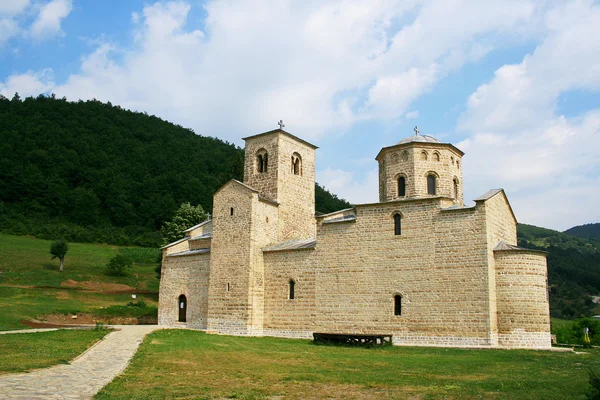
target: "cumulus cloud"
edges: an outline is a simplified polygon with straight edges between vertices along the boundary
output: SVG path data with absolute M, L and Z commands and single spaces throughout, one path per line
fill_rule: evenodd
M 506 1 L 500 6 L 480 6 L 478 0 L 449 1 L 417 0 L 412 1 L 380 0 L 367 3 L 355 0 L 313 1 L 306 2 L 255 0 L 246 2 L 209 1 L 204 7 L 207 15 L 203 25 L 199 27 L 188 21 L 191 4 L 182 1 L 154 3 L 131 15 L 135 25 L 133 48 L 119 49 L 107 42 L 82 59 L 81 69 L 52 90 L 73 99 L 96 98 L 155 114 L 193 128 L 199 133 L 214 135 L 238 142 L 242 132 L 268 130 L 280 119 L 284 119 L 292 131 L 310 140 L 316 140 L 335 129 L 344 129 L 358 122 L 378 118 L 395 119 L 405 114 L 412 101 L 433 88 L 438 81 L 467 63 L 476 60 L 501 42 L 501 36 L 517 29 L 533 12 L 532 1 Z M 489 35 L 484 46 L 473 39 L 480 35 Z
M 465 181 L 473 184 L 474 190 L 483 191 L 487 181 L 496 182 L 506 188 L 512 199 L 517 215 L 527 215 L 527 222 L 564 229 L 577 224 L 600 220 L 600 213 L 594 204 L 600 196 L 600 109 L 586 111 L 579 115 L 567 117 L 561 114 L 557 106 L 558 97 L 572 90 L 600 91 L 600 42 L 581 38 L 600 37 L 600 8 L 591 2 L 581 1 L 561 5 L 548 12 L 544 21 L 549 33 L 541 44 L 519 64 L 504 65 L 495 72 L 493 80 L 480 86 L 468 99 L 467 110 L 461 117 L 459 127 L 472 135 L 461 144 L 468 153 L 465 163 Z M 581 206 L 590 208 L 582 212 Z
M 29 31 L 32 38 L 36 40 L 45 40 L 62 34 L 61 25 L 62 20 L 68 16 L 72 9 L 72 0 L 53 0 L 42 6 L 37 17 L 31 26 Z
M 346 199 L 354 204 L 360 204 L 377 202 L 379 193 L 378 178 L 378 169 L 369 170 L 364 177 L 358 177 L 355 173 L 340 169 L 327 168 L 316 172 L 317 181 L 339 197 Z
M 12 75 L 3 83 L 0 83 L 0 94 L 10 99 L 17 91 L 21 98 L 32 96 L 36 96 L 42 93 L 45 93 L 55 86 L 53 79 L 53 74 L 51 69 L 46 69 L 39 72 L 30 71 L 24 74 Z

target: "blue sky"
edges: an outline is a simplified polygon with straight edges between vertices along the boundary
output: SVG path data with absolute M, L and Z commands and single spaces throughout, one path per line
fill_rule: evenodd
M 54 92 L 71 100 L 95 98 L 156 115 L 207 136 L 215 136 L 242 146 L 242 137 L 276 128 L 278 119 L 283 119 L 288 131 L 318 145 L 317 180 L 338 195 L 354 203 L 377 202 L 377 165 L 374 159 L 381 147 L 391 145 L 411 134 L 416 124 L 422 132 L 460 147 L 466 154 L 463 160 L 465 200 L 472 199 L 491 188 L 505 188 L 519 221 L 561 230 L 575 225 L 600 221 L 600 39 L 600 6 L 597 1 L 507 0 L 501 2 L 474 0 L 271 1 L 265 0 L 232 1 L 0 0 L 0 93 L 9 98 L 17 91 L 23 96 Z

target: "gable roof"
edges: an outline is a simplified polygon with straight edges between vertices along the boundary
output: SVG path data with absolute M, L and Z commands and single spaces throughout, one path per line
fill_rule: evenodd
M 480 202 L 484 202 L 501 193 L 505 200 L 511 214 L 513 218 L 516 223 L 518 222 L 513 210 L 508 199 L 504 190 L 504 189 L 500 188 L 498 189 L 492 189 L 481 195 L 475 199 L 474 200 L 476 203 Z
M 274 130 L 273 130 L 262 133 L 256 135 L 250 136 L 243 138 L 243 140 L 247 140 L 276 133 L 280 133 L 285 135 L 306 145 L 314 149 L 318 149 L 318 147 L 302 139 L 301 139 L 294 135 L 281 129 L 276 129 Z
M 230 181 L 225 184 L 214 193 L 213 197 L 215 196 L 221 191 L 227 187 L 233 184 L 234 184 L 238 185 L 247 190 L 255 193 L 259 193 L 259 191 L 235 179 L 231 179 Z
M 202 226 L 212 222 L 212 219 L 209 219 L 201 223 L 191 227 L 183 231 L 184 232 L 189 232 Z

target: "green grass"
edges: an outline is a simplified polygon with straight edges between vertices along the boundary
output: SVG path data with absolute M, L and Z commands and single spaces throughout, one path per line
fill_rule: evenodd
M 65 268 L 62 273 L 58 271 L 59 264 L 58 260 L 52 260 L 49 252 L 51 241 L 28 237 L 0 234 L 0 310 L 0 330 L 21 329 L 27 328 L 20 321 L 51 313 L 101 312 L 108 306 L 125 306 L 131 299 L 131 294 L 113 294 L 95 293 L 85 290 L 70 290 L 60 285 L 70 280 L 80 282 L 91 282 L 101 284 L 120 284 L 143 290 L 157 291 L 159 282 L 154 271 L 158 249 L 152 249 L 94 244 L 69 243 L 69 249 L 65 261 Z M 135 262 L 130 275 L 122 277 L 113 277 L 105 275 L 105 267 L 108 260 L 118 253 L 123 253 Z M 152 306 L 156 305 L 156 294 L 138 295 Z
M 67 363 L 90 347 L 108 333 L 108 331 L 80 330 L 60 330 L 56 331 L 20 334 L 10 334 L 0 335 L 0 352 L 1 356 L 0 369 L 0 374 L 13 373 L 28 371 L 32 369 Z
M 250 399 L 274 397 L 291 398 L 408 398 L 439 399 L 443 398 L 540 399 L 583 399 L 588 385 L 588 368 L 600 369 L 600 351 L 596 348 L 583 354 L 517 350 L 481 350 L 393 347 L 374 349 L 322 346 L 317 346 L 306 340 L 291 340 L 271 338 L 250 338 L 210 335 L 194 331 L 167 330 L 154 332 L 147 337 L 127 370 L 96 395 L 96 399 L 230 398 Z

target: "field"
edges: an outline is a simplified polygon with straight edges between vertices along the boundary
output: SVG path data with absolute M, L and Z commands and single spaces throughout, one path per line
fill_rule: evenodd
M 56 331 L 20 334 L 8 334 L 0 335 L 0 354 L 2 354 L 2 361 L 0 365 L 0 375 L 8 373 L 14 373 L 26 371 L 37 368 L 41 368 L 68 362 L 80 354 L 107 334 L 106 330 L 95 331 L 91 330 L 60 330 Z
M 58 270 L 59 264 L 58 260 L 52 260 L 49 251 L 51 242 L 33 238 L 0 234 L 0 316 L 0 330 L 19 329 L 27 328 L 20 322 L 51 313 L 61 314 L 94 313 L 101 315 L 112 314 L 127 314 L 125 305 L 132 301 L 131 292 L 144 291 L 138 298 L 142 298 L 149 306 L 156 306 L 158 286 L 159 282 L 154 271 L 158 249 L 132 248 L 95 244 L 69 243 L 69 250 L 65 259 L 65 267 L 62 273 Z M 124 254 L 135 260 L 131 273 L 122 277 L 107 276 L 104 272 L 107 262 L 118 253 Z M 106 309 L 111 306 L 121 306 L 121 310 Z M 140 308 L 134 308 L 133 313 L 138 312 Z
M 310 341 L 269 338 L 250 338 L 210 335 L 194 331 L 167 330 L 154 332 L 147 337 L 128 368 L 97 395 L 95 399 L 233 398 L 244 399 L 267 398 L 351 398 L 355 399 L 392 398 L 435 399 L 439 398 L 534 399 L 584 399 L 588 384 L 588 368 L 600 369 L 600 349 L 586 350 L 583 354 L 519 350 L 478 350 L 402 347 L 391 347 L 380 349 L 369 349 L 313 345 Z

